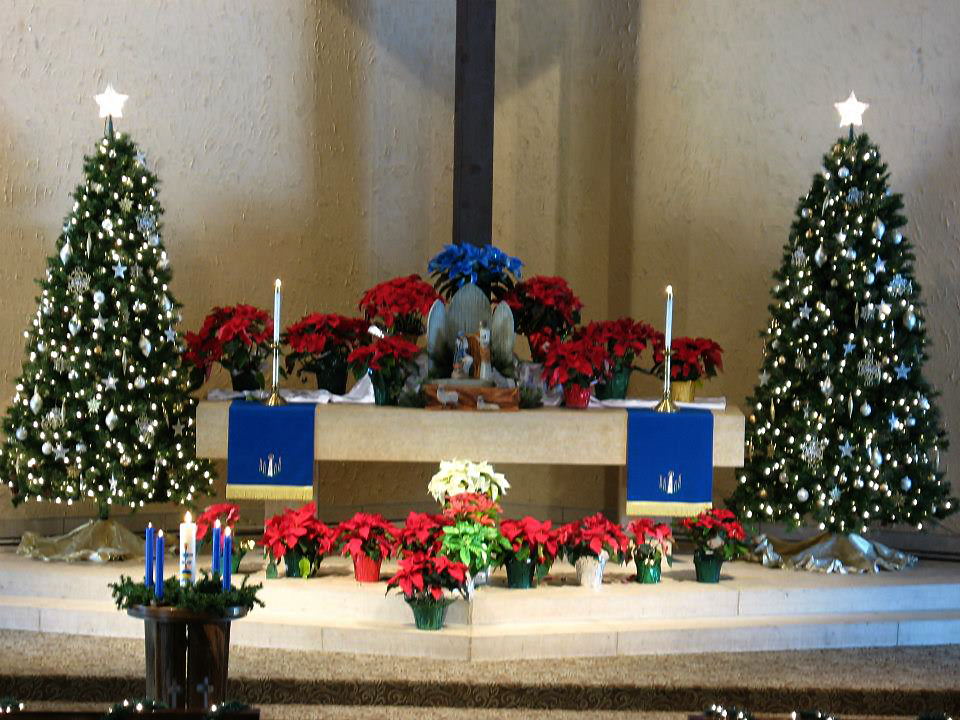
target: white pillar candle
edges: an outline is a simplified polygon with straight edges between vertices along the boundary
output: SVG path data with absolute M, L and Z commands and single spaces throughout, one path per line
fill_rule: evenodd
M 666 289 L 667 297 L 665 335 L 665 348 L 668 353 L 672 342 L 672 326 L 673 304 L 673 292 L 672 285 L 668 285 Z
M 281 289 L 281 282 L 279 278 L 275 282 L 274 315 L 273 320 L 274 325 L 273 332 L 273 341 L 275 348 L 273 354 L 272 382 L 271 388 L 275 390 L 279 384 L 279 365 L 278 350 L 280 341 Z
M 197 578 L 196 547 L 197 525 L 192 521 L 191 512 L 186 512 L 184 522 L 180 524 L 179 547 L 179 581 L 181 586 L 195 583 Z

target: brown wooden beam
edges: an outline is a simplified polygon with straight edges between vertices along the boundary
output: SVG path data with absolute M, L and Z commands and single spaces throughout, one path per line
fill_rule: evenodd
M 453 243 L 459 244 L 487 245 L 492 242 L 493 151 L 494 129 L 495 55 L 496 0 L 457 0 L 454 121 Z

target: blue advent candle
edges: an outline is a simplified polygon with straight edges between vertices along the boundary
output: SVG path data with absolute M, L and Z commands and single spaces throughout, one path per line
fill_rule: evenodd
M 214 524 L 212 538 L 212 573 L 215 574 L 220 573 L 222 546 L 221 535 L 221 524 L 219 519 L 217 519 Z
M 155 532 L 152 523 L 148 523 L 145 540 L 145 584 L 148 590 L 153 585 Z
M 231 531 L 229 527 L 224 530 L 223 537 L 222 576 L 222 587 L 224 591 L 229 591 L 231 587 L 232 557 L 232 544 Z
M 155 558 L 155 596 L 158 602 L 163 600 L 164 580 L 164 559 L 165 545 L 163 531 L 159 530 L 156 537 Z

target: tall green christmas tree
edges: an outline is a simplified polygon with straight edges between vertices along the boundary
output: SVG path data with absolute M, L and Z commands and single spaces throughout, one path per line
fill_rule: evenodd
M 764 357 L 758 384 L 751 399 L 747 435 L 748 461 L 729 503 L 747 521 L 780 522 L 792 527 L 811 521 L 822 530 L 842 534 L 859 534 L 876 525 L 909 524 L 921 530 L 930 518 L 943 518 L 957 509 L 939 466 L 939 451 L 947 446 L 932 388 L 923 376 L 927 341 L 920 287 L 915 278 L 912 245 L 903 233 L 902 197 L 889 189 L 887 167 L 867 135 L 853 132 L 867 106 L 852 97 L 838 105 L 842 126 L 850 124 L 849 136 L 838 140 L 827 153 L 807 195 L 800 199 L 772 294 L 771 317 L 764 338 Z
M 214 479 L 210 463 L 195 458 L 194 402 L 188 394 L 188 376 L 180 369 L 181 339 L 175 328 L 180 308 L 170 289 L 171 272 L 161 236 L 163 211 L 157 199 L 157 180 L 134 142 L 112 128 L 126 98 L 109 88 L 98 99 L 101 117 L 107 117 L 105 135 L 84 162 L 84 180 L 73 193 L 74 202 L 59 237 L 57 253 L 49 258 L 36 314 L 26 332 L 27 348 L 13 400 L 2 423 L 6 439 L 0 451 L 0 468 L 12 491 L 15 505 L 29 500 L 62 502 L 95 501 L 105 519 L 112 504 L 139 508 L 150 502 L 189 500 L 208 491 Z

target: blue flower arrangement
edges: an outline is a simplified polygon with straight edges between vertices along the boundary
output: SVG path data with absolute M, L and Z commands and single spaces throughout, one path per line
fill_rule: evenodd
M 459 288 L 468 283 L 476 284 L 492 301 L 499 302 L 521 277 L 522 262 L 491 245 L 481 246 L 451 244 L 444 247 L 442 251 L 432 258 L 428 265 L 428 270 L 434 278 L 436 290 L 448 300 Z

